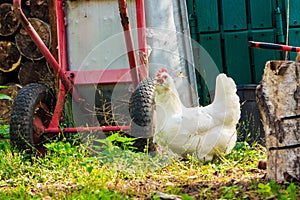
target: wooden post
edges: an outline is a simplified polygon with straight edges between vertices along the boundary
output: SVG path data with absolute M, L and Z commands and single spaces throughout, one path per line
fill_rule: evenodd
M 263 76 L 261 83 L 257 87 L 257 101 L 261 114 L 266 138 L 267 158 L 267 178 L 274 180 L 277 182 L 292 181 L 300 181 L 300 63 L 291 61 L 270 61 L 266 63 Z

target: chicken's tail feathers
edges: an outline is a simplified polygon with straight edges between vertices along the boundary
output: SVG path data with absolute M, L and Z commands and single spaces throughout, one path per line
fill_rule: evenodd
M 217 76 L 216 81 L 215 97 L 213 103 L 214 104 L 219 108 L 223 110 L 224 108 L 226 113 L 228 120 L 234 123 L 237 123 L 240 117 L 240 100 L 238 95 L 237 94 L 237 88 L 235 83 L 233 79 L 229 77 L 226 74 L 222 73 Z

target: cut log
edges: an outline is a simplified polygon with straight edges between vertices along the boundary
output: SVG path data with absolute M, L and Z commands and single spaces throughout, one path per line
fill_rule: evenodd
M 0 71 L 0 85 L 4 85 L 8 83 L 14 82 L 18 82 L 16 70 L 12 72 L 5 72 L 5 73 Z
M 30 9 L 30 13 L 31 17 L 36 18 L 38 18 L 45 22 L 49 23 L 49 15 L 48 4 L 48 0 L 29 0 L 31 1 L 27 1 L 27 5 L 28 4 Z
M 17 68 L 20 64 L 21 60 L 21 55 L 16 46 L 13 42 L 5 41 L 0 41 L 0 70 L 4 72 L 8 72 L 12 71 Z
M 1 89 L 0 88 L 0 93 L 3 94 L 4 94 L 12 98 L 12 100 L 3 99 L 1 100 L 0 98 L 0 125 L 5 125 L 9 124 L 10 118 L 11 108 L 13 101 L 13 100 L 16 96 L 21 87 L 21 86 L 17 84 L 12 83 L 10 84 L 5 85 L 9 87 Z
M 40 51 L 31 39 L 24 27 L 16 34 L 15 38 L 16 44 L 18 48 L 22 55 L 29 59 L 35 60 L 39 60 L 43 58 L 44 57 Z M 48 24 L 39 19 L 35 18 L 29 18 L 29 20 L 32 25 L 39 35 L 44 43 L 45 43 L 47 47 L 49 47 L 51 38 L 50 29 Z
M 20 23 L 18 19 L 15 15 L 13 11 L 13 7 L 12 4 L 6 3 L 0 5 L 0 35 L 3 36 L 8 36 L 14 34 L 18 28 Z
M 257 101 L 261 114 L 266 138 L 267 158 L 267 178 L 274 180 L 277 182 L 292 181 L 300 181 L 300 101 L 300 62 L 284 61 L 270 61 L 266 63 L 262 80 L 258 86 L 256 91 L 257 95 Z
M 18 77 L 21 85 L 23 85 L 23 86 L 30 83 L 42 83 L 49 86 L 52 86 L 54 81 L 54 76 L 51 69 L 47 64 L 45 61 L 27 61 L 29 62 L 22 63 L 18 74 Z
M 0 71 L 0 85 L 3 85 L 9 82 L 10 77 L 6 76 L 7 73 L 4 73 Z

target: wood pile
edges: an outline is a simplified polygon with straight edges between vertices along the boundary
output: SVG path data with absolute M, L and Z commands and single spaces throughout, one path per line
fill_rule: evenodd
M 12 0 L 2 0 L 0 4 L 0 85 L 6 85 L 10 87 L 4 89 L 0 89 L 0 93 L 5 94 L 14 98 L 18 90 L 23 86 L 30 83 L 36 82 L 53 86 L 54 78 L 52 71 L 44 57 L 29 36 L 26 31 L 22 26 L 19 20 L 13 11 Z M 55 22 L 53 18 L 56 14 L 49 16 L 49 9 L 52 13 L 54 8 L 47 5 L 53 5 L 52 0 L 23 0 L 22 5 L 23 11 L 48 48 L 54 50 L 53 54 L 57 55 L 56 43 L 51 40 L 51 31 L 55 36 L 54 32 L 56 28 L 49 25 L 51 20 Z M 12 101 L 0 99 L 0 124 L 7 124 L 9 120 L 10 109 Z

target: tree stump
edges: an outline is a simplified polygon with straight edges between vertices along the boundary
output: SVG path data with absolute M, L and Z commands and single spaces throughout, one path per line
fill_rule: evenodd
M 6 3 L 4 3 L 0 5 L 0 35 L 3 36 L 8 36 L 14 34 L 18 28 L 20 23 L 18 19 L 15 15 L 13 11 L 13 7 L 12 4 Z
M 22 55 L 29 59 L 35 60 L 39 60 L 43 58 L 42 54 L 31 38 L 23 27 L 16 35 L 15 38 L 16 44 L 18 48 Z M 30 18 L 28 19 L 41 38 L 42 40 L 46 45 L 49 48 L 50 44 L 51 37 L 49 25 L 41 20 L 36 18 Z
M 0 71 L 0 85 L 3 85 L 9 82 L 9 78 L 11 78 L 5 75 L 8 73 L 4 73 Z
M 1 71 L 0 72 L 0 85 L 3 85 L 14 82 L 18 82 L 17 75 L 17 70 L 10 72 L 5 72 L 5 73 Z
M 267 158 L 267 178 L 270 180 L 275 180 L 276 182 L 293 181 L 300 181 L 300 62 L 284 61 L 270 61 L 266 63 L 263 76 L 261 83 L 257 87 L 257 101 L 261 114 L 266 138 Z
M 18 78 L 20 82 L 23 86 L 30 83 L 42 83 L 49 86 L 52 86 L 54 82 L 54 75 L 51 69 L 47 64 L 46 61 L 28 61 L 26 62 L 21 64 L 21 66 L 18 74 Z
M 0 41 L 0 70 L 3 72 L 8 72 L 12 71 L 20 65 L 21 59 L 21 55 L 16 46 L 13 42 L 7 41 Z
M 30 15 L 34 18 L 38 18 L 45 22 L 49 23 L 49 15 L 48 4 L 48 0 L 28 0 L 27 3 L 29 5 L 30 11 Z

